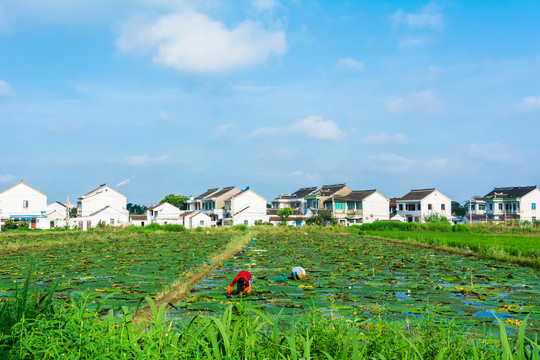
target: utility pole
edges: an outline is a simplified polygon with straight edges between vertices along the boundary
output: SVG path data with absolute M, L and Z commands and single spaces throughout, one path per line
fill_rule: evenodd
M 69 210 L 70 212 L 69 205 L 69 192 L 67 193 L 66 210 L 66 225 L 68 225 L 69 215 Z

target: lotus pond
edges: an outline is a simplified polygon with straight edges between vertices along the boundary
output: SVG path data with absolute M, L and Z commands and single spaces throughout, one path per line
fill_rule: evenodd
M 527 314 L 531 313 L 528 330 L 532 332 L 540 332 L 540 279 L 538 270 L 516 265 L 446 253 L 438 253 L 427 249 L 366 238 L 354 235 L 312 235 L 299 236 L 279 235 L 266 235 L 258 237 L 231 259 L 228 265 L 215 271 L 194 289 L 190 295 L 168 314 L 176 319 L 191 319 L 194 314 L 203 311 L 210 313 L 222 311 L 231 302 L 239 307 L 248 306 L 261 308 L 268 312 L 299 316 L 314 308 L 319 310 L 331 317 L 337 316 L 394 319 L 405 319 L 409 317 L 427 317 L 437 321 L 454 321 L 463 326 L 496 327 L 495 316 L 504 320 L 510 331 L 517 329 Z M 252 295 L 242 299 L 238 298 L 227 300 L 223 292 L 239 270 L 249 270 L 254 276 Z M 308 278 L 304 281 L 289 280 L 284 283 L 274 282 L 280 274 L 289 275 L 291 267 L 300 265 L 307 270 Z
M 216 235 L 176 233 L 157 234 L 125 233 L 119 236 L 107 237 L 107 233 L 97 235 L 96 241 L 90 243 L 74 244 L 43 249 L 27 249 L 22 251 L 3 254 L 0 257 L 0 299 L 13 297 L 16 287 L 20 289 L 30 273 L 31 279 L 31 289 L 44 290 L 56 284 L 55 299 L 67 299 L 70 293 L 86 291 L 100 293 L 105 304 L 113 306 L 127 305 L 135 306 L 139 299 L 148 295 L 152 296 L 165 289 L 171 284 L 191 275 L 191 271 L 199 266 L 211 255 L 221 252 L 232 236 L 220 234 Z M 65 236 L 67 243 L 75 234 L 59 234 L 53 236 Z

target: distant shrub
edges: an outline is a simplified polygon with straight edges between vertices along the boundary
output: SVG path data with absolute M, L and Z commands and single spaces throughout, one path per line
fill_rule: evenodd
M 201 226 L 197 226 L 194 230 L 196 232 L 203 232 L 204 230 Z
M 470 226 L 463 224 L 455 224 L 454 226 L 453 224 L 452 231 L 455 232 L 471 232 L 471 230 Z
M 237 224 L 239 225 L 235 225 L 233 228 L 238 231 L 246 231 L 248 230 L 248 226 L 244 224 Z
M 152 223 L 144 227 L 144 230 L 149 231 L 154 231 L 161 230 L 161 225 L 157 223 Z
M 423 217 L 424 222 L 429 223 L 449 223 L 449 219 L 444 216 L 438 213 L 432 213 Z
M 432 231 L 447 232 L 451 232 L 452 230 L 452 225 L 451 225 L 447 222 L 430 222 L 426 224 L 427 226 L 427 230 Z
M 182 225 L 178 224 L 166 224 L 162 226 L 161 225 L 161 229 L 167 232 L 184 232 L 188 230 Z

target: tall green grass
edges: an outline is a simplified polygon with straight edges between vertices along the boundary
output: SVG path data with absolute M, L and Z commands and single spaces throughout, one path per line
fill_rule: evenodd
M 279 314 L 272 315 L 257 309 L 245 308 L 241 304 L 231 305 L 221 314 L 215 316 L 201 315 L 179 322 L 165 316 L 166 303 L 157 308 L 150 297 L 146 299 L 152 309 L 152 316 L 143 325 L 136 325 L 128 308 L 124 306 L 115 313 L 111 308 L 103 315 L 98 302 L 92 294 L 77 295 L 72 295 L 69 301 L 59 304 L 49 303 L 47 311 L 32 311 L 34 303 L 26 303 L 26 311 L 16 311 L 22 303 L 9 302 L 2 305 L 0 315 L 17 314 L 9 324 L 0 327 L 0 358 L 5 359 L 210 359 L 429 359 L 512 359 L 521 360 L 538 359 L 540 346 L 536 339 L 528 339 L 524 336 L 526 320 L 522 325 L 516 338 L 509 341 L 502 322 L 500 339 L 486 337 L 480 334 L 472 334 L 452 323 L 440 323 L 414 319 L 407 323 L 397 322 L 370 321 L 361 319 L 329 318 L 315 310 L 299 321 Z

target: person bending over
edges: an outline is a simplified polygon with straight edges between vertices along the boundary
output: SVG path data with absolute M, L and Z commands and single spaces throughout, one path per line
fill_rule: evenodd
M 242 294 L 249 294 L 251 290 L 252 278 L 252 274 L 247 271 L 240 271 L 230 284 L 227 289 L 227 298 L 230 298 L 232 293 L 235 295 Z M 236 291 L 233 293 L 233 288 L 236 283 L 237 287 Z
M 291 277 L 296 280 L 306 279 L 306 272 L 304 268 L 297 266 L 298 267 L 294 267 L 291 272 Z

